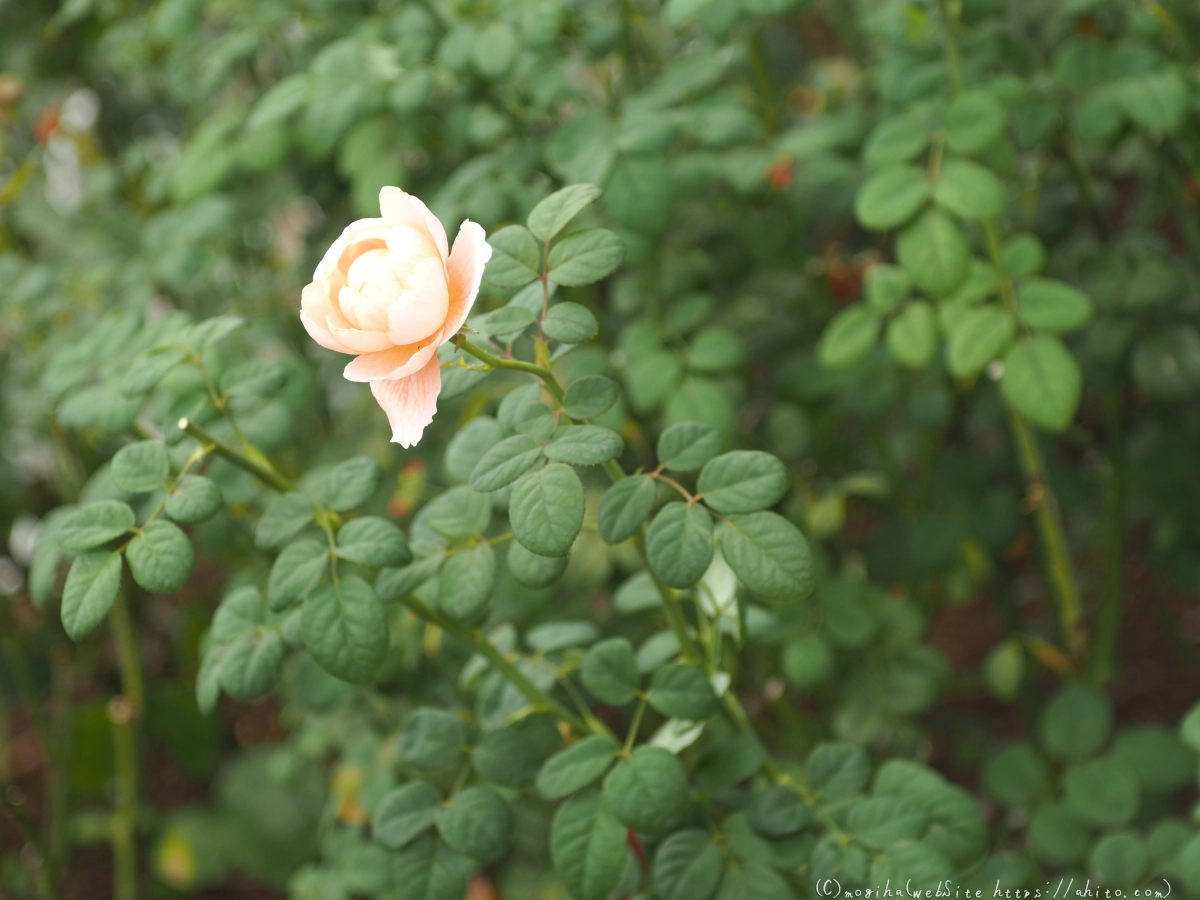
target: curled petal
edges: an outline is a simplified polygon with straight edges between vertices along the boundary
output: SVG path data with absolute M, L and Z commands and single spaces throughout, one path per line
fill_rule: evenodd
M 415 445 L 420 439 L 426 426 L 431 422 L 436 410 L 436 402 L 441 383 L 439 361 L 434 354 L 423 367 L 413 374 L 403 378 L 371 382 L 372 393 L 387 415 L 392 431 L 392 441 L 406 448 Z
M 409 276 L 407 287 L 388 309 L 388 321 L 390 342 L 397 346 L 419 342 L 439 332 L 447 318 L 450 300 L 444 268 L 439 258 L 430 257 L 418 264 Z
M 421 200 L 396 187 L 387 186 L 380 190 L 380 205 L 383 218 L 389 225 L 407 225 L 427 233 L 432 239 L 443 261 L 448 257 L 448 245 L 444 227 Z
M 431 339 L 422 344 L 414 344 L 396 347 L 381 351 L 363 354 L 357 357 L 346 366 L 343 374 L 346 379 L 353 382 L 370 382 L 403 378 L 420 370 L 437 351 L 437 342 Z
M 382 218 L 367 218 L 351 222 L 331 245 L 317 265 L 314 275 L 314 280 L 326 279 L 337 267 L 348 247 L 357 242 L 372 239 L 385 241 L 388 227 Z
M 342 353 L 353 353 L 353 351 L 336 338 L 329 326 L 328 319 L 333 309 L 329 300 L 327 286 L 319 281 L 308 284 L 302 291 L 302 308 L 300 316 L 303 325 L 312 339 L 325 348 Z
M 448 261 L 449 285 L 449 309 L 442 335 L 442 341 L 449 340 L 459 330 L 469 314 L 477 295 L 485 266 L 492 254 L 492 249 L 487 242 L 483 227 L 467 219 L 461 225 Z

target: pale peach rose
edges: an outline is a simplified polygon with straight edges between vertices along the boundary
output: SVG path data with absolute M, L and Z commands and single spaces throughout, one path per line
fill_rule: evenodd
M 422 202 L 396 187 L 384 187 L 380 193 L 381 218 L 361 219 L 350 224 L 325 254 L 302 293 L 301 319 L 310 336 L 319 344 L 334 351 L 356 355 L 343 372 L 349 381 L 370 383 L 373 395 L 386 413 L 393 432 L 392 440 L 407 448 L 417 443 L 434 415 L 441 383 L 437 349 L 457 333 L 472 308 L 491 249 L 481 226 L 464 220 L 450 251 L 443 226 Z

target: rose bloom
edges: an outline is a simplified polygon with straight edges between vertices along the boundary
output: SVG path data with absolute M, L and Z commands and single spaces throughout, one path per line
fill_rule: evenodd
M 325 254 L 315 270 L 312 282 L 303 289 L 301 319 L 310 336 L 319 344 L 337 352 L 356 355 L 343 372 L 348 381 L 369 382 L 374 397 L 386 413 L 393 432 L 391 440 L 406 448 L 416 444 L 434 415 L 441 382 L 437 349 L 457 333 L 472 308 L 491 249 L 479 224 L 464 220 L 450 251 L 443 226 L 422 201 L 395 187 L 384 187 L 380 193 L 381 218 L 360 219 L 350 224 Z

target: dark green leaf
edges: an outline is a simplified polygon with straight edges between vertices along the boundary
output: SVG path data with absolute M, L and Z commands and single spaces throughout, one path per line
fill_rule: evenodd
M 268 581 L 268 599 L 271 610 L 276 612 L 284 610 L 303 599 L 321 581 L 329 562 L 329 552 L 327 546 L 311 539 L 299 539 L 289 544 L 282 550 L 272 566 Z
M 322 585 L 308 595 L 303 604 L 302 624 L 305 645 L 316 661 L 329 673 L 343 680 L 359 684 L 369 683 L 376 675 L 387 651 L 389 635 L 382 605 L 370 586 L 358 576 L 344 575 L 336 582 Z
M 716 457 L 708 462 L 700 472 L 697 490 L 706 504 L 716 511 L 727 514 L 752 512 L 772 506 L 782 498 L 787 491 L 788 481 L 787 469 L 777 457 L 760 451 L 736 450 Z
M 593 425 L 563 425 L 554 432 L 553 441 L 544 448 L 545 455 L 552 461 L 584 466 L 589 465 L 596 465 L 619 457 L 624 449 L 624 443 L 620 435 L 610 429 Z
M 378 517 L 366 516 L 352 520 L 341 527 L 337 535 L 337 556 L 348 561 L 370 566 L 401 567 L 412 561 L 412 554 L 400 529 L 391 521 Z
M 164 594 L 176 592 L 184 586 L 191 574 L 195 560 L 192 544 L 185 533 L 174 524 L 161 520 L 149 523 L 129 544 L 126 550 L 126 556 L 133 578 L 138 585 L 151 592 Z
M 537 777 L 537 786 L 540 793 L 548 799 L 558 799 L 574 793 L 600 779 L 608 769 L 616 757 L 616 747 L 607 738 L 600 735 L 592 735 L 550 757 L 542 766 Z
M 157 490 L 165 485 L 170 473 L 170 466 L 166 448 L 162 441 L 148 440 L 128 445 L 119 450 L 113 458 L 110 474 L 113 483 L 122 490 L 133 494 L 146 493 Z
M 685 829 L 670 835 L 659 847 L 654 857 L 653 870 L 654 884 L 662 900 L 709 900 L 715 893 L 721 880 L 724 868 L 720 852 L 707 833 L 700 829 Z
M 397 850 L 401 849 L 423 833 L 433 827 L 435 814 L 442 801 L 441 794 L 434 786 L 418 779 L 386 793 L 379 801 L 371 817 L 372 838 L 387 849 Z
M 569 385 L 564 396 L 563 407 L 565 413 L 573 419 L 590 419 L 600 416 L 613 406 L 619 395 L 618 385 L 609 378 L 598 375 L 588 375 L 577 379 Z
M 395 856 L 392 868 L 392 884 L 403 886 L 405 900 L 462 900 L 468 889 L 468 871 L 467 862 L 459 853 L 430 834 L 417 839 Z
M 664 468 L 682 472 L 694 471 L 700 468 L 720 452 L 720 437 L 717 431 L 709 425 L 698 422 L 679 422 L 665 429 L 659 438 L 656 448 L 659 462 Z
M 559 808 L 551 824 L 550 849 L 554 867 L 567 890 L 575 900 L 607 900 L 619 884 L 627 856 L 627 829 L 616 821 L 606 807 L 598 789 L 574 796 Z
M 527 220 L 527 226 L 536 238 L 543 241 L 549 241 L 556 237 L 575 217 L 601 196 L 601 190 L 594 185 L 583 183 L 568 186 L 553 193 L 538 203 L 531 212 Z
M 378 488 L 382 479 L 382 471 L 375 461 L 366 457 L 357 457 L 336 464 L 326 469 L 312 473 L 304 480 L 318 502 L 336 511 L 343 511 L 361 505 L 373 495 Z
M 560 557 L 568 553 L 582 525 L 585 505 L 582 484 L 572 467 L 561 463 L 551 463 L 539 471 L 526 474 L 515 484 L 509 506 L 509 514 L 515 537 L 527 549 L 541 556 Z
M 223 502 L 221 491 L 215 482 L 203 476 L 189 474 L 182 477 L 168 496 L 164 509 L 165 513 L 174 520 L 188 524 L 201 522 L 212 517 L 221 509 Z
M 472 548 L 463 550 L 449 557 L 442 569 L 438 584 L 438 604 L 445 613 L 455 619 L 472 620 L 486 608 L 494 586 L 496 564 L 494 551 L 489 543 L 482 542 Z
M 561 577 L 569 562 L 568 557 L 543 557 L 528 550 L 519 543 L 514 541 L 509 546 L 506 559 L 508 568 L 514 579 L 527 586 L 535 588 L 544 588 L 554 583 Z
M 698 582 L 708 568 L 713 556 L 713 525 L 711 516 L 702 505 L 673 502 L 666 505 L 653 519 L 646 535 L 646 553 L 651 570 L 665 584 L 678 588 L 687 588 Z
M 309 524 L 314 519 L 314 509 L 310 500 L 297 492 L 277 495 L 271 499 L 255 529 L 255 544 L 261 549 L 276 549 L 287 543 Z
M 634 831 L 651 835 L 661 835 L 680 823 L 687 809 L 690 798 L 686 772 L 676 756 L 659 747 L 643 746 L 635 749 L 629 757 L 618 762 L 605 778 L 603 788 L 606 805 L 617 820 Z
M 768 510 L 744 515 L 734 515 L 720 528 L 720 541 L 723 554 L 730 567 L 749 588 L 762 596 L 776 599 L 801 598 L 811 591 L 813 583 L 813 562 L 808 544 L 801 532 L 786 519 Z
M 547 338 L 567 344 L 577 344 L 585 342 L 595 336 L 598 330 L 598 324 L 594 316 L 587 308 L 573 302 L 562 302 L 551 306 L 543 321 L 543 330 Z
M 487 240 L 494 252 L 485 270 L 485 277 L 490 283 L 503 288 L 519 288 L 538 278 L 542 266 L 543 248 L 526 228 L 518 225 L 512 225 L 494 232 Z
M 600 535 L 608 544 L 616 544 L 628 539 L 638 531 L 647 519 L 655 503 L 657 491 L 654 481 L 644 474 L 624 478 L 611 486 L 602 497 L 597 509 L 597 524 Z
M 466 741 L 466 730 L 462 720 L 447 710 L 421 707 L 408 716 L 399 736 L 398 753 L 401 763 L 419 771 L 432 771 L 446 767 L 459 758 Z
M 624 705 L 635 698 L 640 678 L 632 645 L 625 637 L 613 637 L 595 644 L 584 657 L 581 672 L 582 682 L 589 692 L 602 702 L 611 705 Z
M 674 663 L 665 665 L 655 673 L 648 696 L 649 705 L 665 715 L 690 721 L 702 721 L 710 714 L 716 703 L 716 699 L 712 686 L 703 670 L 695 666 Z
M 434 821 L 439 833 L 449 846 L 470 858 L 489 863 L 501 857 L 507 849 L 512 836 L 512 817 L 507 803 L 494 791 L 486 787 L 472 786 L 464 789 L 450 799 L 449 805 L 438 810 Z
M 591 228 L 572 233 L 552 247 L 549 257 L 549 275 L 552 280 L 564 286 L 581 286 L 598 281 L 610 274 L 619 266 L 624 256 L 624 245 L 620 238 L 612 232 L 601 228 Z
M 546 715 L 531 715 L 509 726 L 486 733 L 471 757 L 472 764 L 481 777 L 495 784 L 512 789 L 524 789 L 534 785 L 539 771 L 545 760 L 560 748 L 562 739 L 553 719 Z

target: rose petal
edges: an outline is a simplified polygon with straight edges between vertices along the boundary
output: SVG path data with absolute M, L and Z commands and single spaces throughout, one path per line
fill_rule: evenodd
M 404 378 L 371 382 L 372 393 L 387 415 L 393 433 L 391 440 L 405 448 L 415 445 L 420 439 L 426 426 L 431 422 L 436 410 L 436 401 L 441 385 L 439 361 L 435 354 L 420 370 Z
M 422 201 L 398 188 L 389 186 L 380 190 L 380 205 L 383 219 L 391 225 L 408 225 L 428 233 L 433 240 L 443 261 L 448 257 L 448 247 L 446 234 L 443 226 Z
M 350 327 L 339 327 L 333 324 L 333 316 L 327 322 L 334 337 L 354 353 L 365 353 L 382 351 L 395 345 L 385 332 L 366 331 Z
M 354 221 L 350 223 L 328 249 L 317 266 L 314 275 L 314 281 L 326 278 L 336 269 L 347 247 L 356 241 L 372 239 L 386 240 L 388 227 L 382 218 L 368 218 Z
M 424 343 L 395 347 L 377 352 L 365 353 L 357 357 L 346 366 L 343 374 L 347 380 L 355 382 L 372 382 L 382 380 L 391 380 L 406 377 L 421 369 L 437 351 L 437 344 L 432 339 Z
M 449 310 L 442 333 L 442 342 L 448 340 L 456 334 L 469 314 L 477 295 L 485 266 L 492 254 L 492 249 L 487 242 L 483 227 L 467 219 L 461 225 L 448 261 L 449 285 Z
M 388 309 L 388 323 L 391 343 L 397 346 L 419 342 L 439 332 L 447 318 L 450 300 L 443 264 L 436 257 L 429 257 L 416 266 L 409 276 L 407 288 Z
M 330 330 L 327 321 L 332 309 L 328 296 L 327 288 L 321 281 L 308 284 L 302 291 L 302 308 L 300 316 L 303 325 L 312 339 L 325 348 L 342 353 L 350 353 L 354 352 L 341 343 Z

